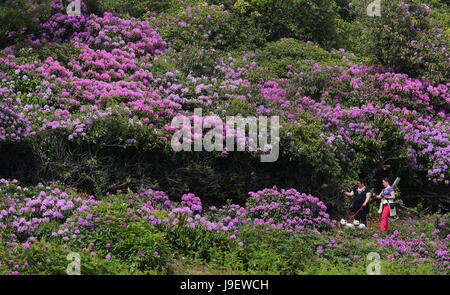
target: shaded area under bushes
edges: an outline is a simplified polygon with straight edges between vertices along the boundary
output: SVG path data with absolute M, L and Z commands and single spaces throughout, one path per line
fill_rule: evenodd
M 344 183 L 324 175 L 322 179 L 314 181 L 311 177 L 313 167 L 305 162 L 291 160 L 280 154 L 278 161 L 271 163 L 260 163 L 259 157 L 255 157 L 246 152 L 234 152 L 224 156 L 206 152 L 174 152 L 156 148 L 150 151 L 143 151 L 133 147 L 124 148 L 118 145 L 104 146 L 100 147 L 92 143 L 79 144 L 71 142 L 60 136 L 51 136 L 37 148 L 33 148 L 32 143 L 27 140 L 14 144 L 0 143 L 0 177 L 20 180 L 25 185 L 34 185 L 40 182 L 46 183 L 57 181 L 76 188 L 80 191 L 100 196 L 118 189 L 125 190 L 130 189 L 136 191 L 141 187 L 151 188 L 164 191 L 172 200 L 177 200 L 185 193 L 193 193 L 202 199 L 206 208 L 212 205 L 220 205 L 225 203 L 227 199 L 232 199 L 234 203 L 244 205 L 250 191 L 257 191 L 268 187 L 291 188 L 317 196 L 327 205 L 330 215 L 337 218 L 347 214 L 348 199 L 338 192 Z M 402 195 L 407 196 L 435 193 L 428 188 L 408 181 L 407 175 L 398 175 L 404 177 L 399 186 Z M 419 198 L 423 207 L 436 211 L 448 212 L 448 203 L 435 207 L 436 198 Z M 379 189 L 378 182 L 368 184 L 377 194 Z M 413 207 L 418 203 L 408 197 L 405 204 Z M 380 172 L 373 178 L 378 179 L 384 175 Z M 440 195 L 444 194 L 448 199 L 448 194 L 441 190 Z

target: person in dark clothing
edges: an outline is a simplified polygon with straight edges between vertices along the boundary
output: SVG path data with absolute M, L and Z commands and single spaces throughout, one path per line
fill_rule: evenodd
M 355 213 L 362 207 L 363 207 L 355 216 L 355 220 L 358 220 L 362 224 L 367 225 L 367 216 L 369 212 L 369 208 L 368 204 L 371 195 L 370 191 L 366 188 L 364 184 L 364 180 L 360 178 L 357 182 L 357 187 L 353 191 L 349 192 L 341 191 L 346 195 L 353 198 L 350 208 L 352 209 L 353 213 Z

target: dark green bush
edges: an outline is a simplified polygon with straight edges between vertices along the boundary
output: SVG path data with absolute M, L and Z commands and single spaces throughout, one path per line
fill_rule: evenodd
M 294 235 L 283 230 L 273 229 L 261 226 L 254 227 L 252 226 L 241 232 L 240 236 L 243 242 L 243 246 L 240 250 L 239 257 L 242 262 L 244 270 L 249 274 L 274 274 L 293 275 L 302 271 L 309 272 L 309 266 L 314 262 L 316 246 L 324 243 L 325 238 L 319 235 L 303 233 Z
M 26 0 L 5 0 L 0 3 L 0 50 L 6 46 L 15 44 L 28 39 L 42 39 L 44 30 L 42 26 L 46 21 L 50 20 L 58 13 L 66 14 L 65 7 L 71 1 L 59 0 L 36 0 L 32 1 Z M 91 14 L 103 15 L 103 10 L 97 0 L 82 0 L 81 5 L 82 13 Z M 74 29 L 71 22 L 67 27 L 69 33 Z M 50 5 L 53 4 L 62 4 L 59 10 Z
M 3 243 L 0 243 L 0 275 L 9 275 L 15 273 L 22 275 L 68 275 L 67 270 L 72 271 L 70 265 L 74 260 L 68 260 L 69 254 L 73 252 L 80 255 L 80 275 L 126 275 L 131 273 L 126 269 L 130 267 L 127 262 L 123 262 L 113 258 L 107 260 L 97 255 L 93 256 L 79 248 L 70 247 L 66 247 L 60 243 L 49 242 L 44 240 L 31 243 L 30 248 L 25 248 L 21 245 L 13 247 L 9 246 L 5 247 Z M 13 257 L 10 255 L 14 253 Z
M 39 1 L 35 11 L 33 9 L 28 0 L 7 0 L 0 2 L 0 47 L 1 49 L 7 46 L 15 43 L 21 41 L 32 34 L 38 35 L 40 26 L 39 27 L 40 16 L 47 14 L 50 10 L 49 6 L 50 0 Z
M 86 215 L 91 214 L 95 220 L 95 230 L 89 227 L 81 226 L 79 228 L 84 241 L 80 244 L 75 243 L 80 248 L 87 248 L 91 251 L 95 251 L 96 255 L 103 257 L 107 255 L 123 262 L 131 264 L 130 273 L 143 272 L 157 272 L 164 273 L 166 272 L 168 256 L 168 245 L 166 241 L 166 233 L 159 231 L 156 227 L 152 225 L 148 219 L 140 217 L 140 213 L 128 207 L 120 195 L 109 198 L 109 202 L 88 210 L 80 217 L 86 218 Z M 90 243 L 94 244 L 93 249 L 89 245 Z
M 236 13 L 244 17 L 254 19 L 257 27 L 262 28 L 266 35 L 266 41 L 276 41 L 283 37 L 293 38 L 306 41 L 313 41 L 318 43 L 326 48 L 337 47 L 340 45 L 336 34 L 335 23 L 338 16 L 338 10 L 336 5 L 333 0 L 317 0 L 319 1 L 308 0 L 237 0 L 234 6 Z
M 349 63 L 365 62 L 367 59 L 348 52 L 342 49 L 328 51 L 311 42 L 305 42 L 290 38 L 284 38 L 278 41 L 267 43 L 254 58 L 250 58 L 250 60 L 255 60 L 259 66 L 268 68 L 274 78 L 290 78 L 289 72 L 296 72 L 307 71 L 316 63 L 326 66 L 340 66 L 349 67 Z
M 173 57 L 175 60 L 176 69 L 181 71 L 186 75 L 191 74 L 196 77 L 207 76 L 212 76 L 218 78 L 223 77 L 223 72 L 216 68 L 218 61 L 219 55 L 218 51 L 205 49 L 197 46 L 187 45 L 183 49 L 178 52 L 174 53 Z
M 143 17 L 148 11 L 159 13 L 164 11 L 171 7 L 171 0 L 109 0 L 99 0 L 99 1 L 106 11 L 116 12 L 119 16 Z

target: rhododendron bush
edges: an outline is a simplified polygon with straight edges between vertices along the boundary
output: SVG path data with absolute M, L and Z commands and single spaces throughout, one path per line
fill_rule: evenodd
M 447 47 L 449 40 L 449 35 L 438 24 L 438 20 L 431 18 L 432 8 L 420 1 L 408 1 L 396 0 L 394 1 L 385 1 L 384 6 L 382 10 L 381 17 L 365 21 L 367 31 L 363 37 L 366 41 L 368 46 L 367 49 L 373 54 L 377 56 L 383 64 L 389 65 L 402 72 L 418 77 L 424 76 L 430 79 L 434 79 L 442 81 L 448 81 L 449 73 L 450 58 Z
M 0 259 L 0 272 L 7 274 L 31 274 L 35 271 L 47 273 L 64 273 L 56 266 L 52 265 L 59 257 L 72 251 L 80 252 L 84 257 L 83 263 L 97 265 L 97 269 L 86 270 L 93 273 L 118 272 L 113 263 L 122 264 L 121 271 L 138 274 L 153 271 L 163 273 L 167 272 L 168 250 L 195 251 L 204 257 L 211 255 L 208 250 L 211 246 L 218 245 L 227 251 L 245 248 L 248 241 L 248 230 L 258 228 L 269 234 L 273 230 L 293 234 L 311 234 L 319 237 L 324 235 L 326 230 L 334 228 L 326 211 L 326 206 L 316 197 L 300 193 L 293 189 L 288 190 L 273 188 L 250 193 L 249 202 L 243 207 L 230 203 L 221 208 L 211 207 L 207 209 L 202 207 L 201 199 L 192 194 L 184 194 L 179 202 L 171 201 L 164 192 L 143 188 L 135 192 L 123 192 L 119 190 L 114 194 L 109 193 L 101 199 L 78 192 L 55 183 L 49 186 L 39 185 L 32 187 L 23 186 L 16 180 L 0 179 L 0 191 L 3 195 L 0 207 L 0 251 L 24 252 L 24 256 L 8 258 L 2 255 Z M 387 261 L 405 262 L 415 256 L 414 262 L 427 261 L 445 273 L 449 262 L 447 246 L 448 235 L 441 240 L 438 229 L 429 235 L 421 234 L 418 238 L 416 233 L 409 234 L 396 231 L 391 237 L 380 239 L 376 233 L 371 240 L 361 245 L 368 248 L 361 251 L 368 251 L 377 245 L 383 248 Z M 348 262 L 350 253 L 338 254 L 339 250 L 348 246 L 348 241 L 341 241 L 338 233 L 334 239 L 318 238 L 311 246 L 317 245 L 317 259 L 341 259 Z M 51 254 L 51 259 L 38 265 L 38 258 L 28 255 L 33 252 Z M 102 264 L 101 259 L 111 262 L 109 268 Z M 351 260 L 359 259 L 356 254 Z
M 300 194 L 293 189 L 279 192 L 276 188 L 249 194 L 254 198 L 253 202 L 259 202 L 258 194 L 265 198 L 261 200 L 265 203 L 272 198 L 280 200 L 264 205 L 252 204 L 252 200 L 247 206 L 236 211 L 236 205 L 217 211 L 226 214 L 235 214 L 234 218 L 217 214 L 213 219 L 201 215 L 207 210 L 203 210 L 201 200 L 193 194 L 186 194 L 181 197 L 181 202 L 171 202 L 164 192 L 142 188 L 136 193 L 129 191 L 123 194 L 120 190 L 114 195 L 109 194 L 101 201 L 92 196 L 78 194 L 75 190 L 68 188 L 64 189 L 56 184 L 49 186 L 23 187 L 15 180 L 0 179 L 2 202 L 0 206 L 0 225 L 2 229 L 0 240 L 8 246 L 28 249 L 41 238 L 49 239 L 57 243 L 64 243 L 66 247 L 79 247 L 85 252 L 90 252 L 92 256 L 103 255 L 109 259 L 114 256 L 127 262 L 137 261 L 142 271 L 149 268 L 165 268 L 164 264 L 167 259 L 167 244 L 163 242 L 167 238 L 180 245 L 179 235 L 188 234 L 193 239 L 201 232 L 217 234 L 219 238 L 228 239 L 230 243 L 240 244 L 239 233 L 245 224 L 257 225 L 264 224 L 290 231 L 309 231 L 320 234 L 317 229 L 332 225 L 323 203 L 313 196 Z M 130 233 L 143 235 L 138 242 L 127 237 Z M 171 232 L 172 236 L 166 236 L 165 232 Z M 153 228 L 152 232 L 148 233 L 148 228 Z M 217 209 L 211 208 L 214 215 Z M 265 207 L 267 212 L 260 214 Z M 196 249 L 193 245 L 188 249 Z

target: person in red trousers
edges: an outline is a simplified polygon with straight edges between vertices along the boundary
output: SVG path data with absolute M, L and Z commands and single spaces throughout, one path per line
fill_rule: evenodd
M 369 213 L 369 208 L 368 204 L 371 196 L 371 193 L 368 188 L 365 187 L 364 183 L 364 179 L 360 178 L 357 181 L 357 187 L 353 191 L 347 192 L 341 189 L 341 192 L 348 196 L 353 198 L 351 205 L 352 210 L 355 214 L 355 220 L 357 220 L 362 224 L 367 225 L 367 216 Z
M 381 231 L 385 231 L 389 229 L 388 221 L 388 217 L 390 214 L 390 208 L 389 203 L 393 201 L 395 197 L 394 189 L 391 187 L 388 179 L 383 179 L 382 183 L 384 187 L 380 194 L 376 196 L 377 199 L 381 199 L 381 218 L 380 227 Z

